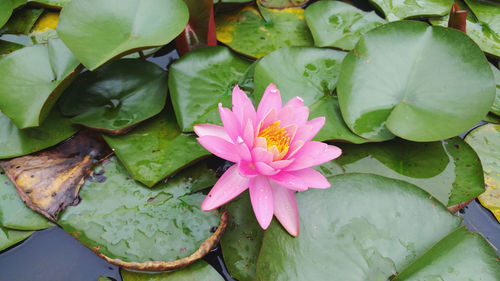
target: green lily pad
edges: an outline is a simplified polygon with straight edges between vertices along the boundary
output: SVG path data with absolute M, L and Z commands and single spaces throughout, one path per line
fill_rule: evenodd
M 9 20 L 0 30 L 0 34 L 6 33 L 9 34 L 28 34 L 33 26 L 37 20 L 41 15 L 43 13 L 43 9 L 22 9 L 13 14 Z
M 0 251 L 4 250 L 31 236 L 34 233 L 31 231 L 23 231 L 7 229 L 0 226 Z
M 88 69 L 93 70 L 110 60 L 136 51 L 166 44 L 176 37 L 185 27 L 189 18 L 187 5 L 181 0 L 153 0 L 146 2 L 138 0 L 109 0 L 104 2 L 100 0 L 72 0 L 62 9 L 57 31 L 60 37 L 69 48 Z
M 180 127 L 183 132 L 193 132 L 193 125 L 201 123 L 210 123 L 221 124 L 218 109 L 218 103 L 222 103 L 225 106 L 231 106 L 232 89 L 243 76 L 251 63 L 242 59 L 233 53 L 228 48 L 222 47 L 205 47 L 191 51 L 171 65 L 169 72 L 169 88 L 175 113 Z
M 121 133 L 134 125 L 159 113 L 164 107 L 168 90 L 167 73 L 160 67 L 153 63 L 140 59 L 121 59 L 104 66 L 98 70 L 81 74 L 71 86 L 67 88 L 60 100 L 60 107 L 63 114 L 67 116 L 74 116 L 71 121 L 77 124 L 107 132 L 117 134 Z
M 337 90 L 341 112 L 348 127 L 355 133 L 365 138 L 376 141 L 392 139 L 395 135 L 412 141 L 434 141 L 448 138 L 461 134 L 479 122 L 487 113 L 493 102 L 495 95 L 495 81 L 491 70 L 482 52 L 472 40 L 458 30 L 439 27 L 432 27 L 422 22 L 400 21 L 381 26 L 367 33 L 344 59 L 339 77 Z
M 310 1 L 308 0 L 258 0 L 257 3 L 261 6 L 265 8 L 275 8 L 279 9 L 288 8 L 298 7 L 306 4 Z
M 31 3 L 38 4 L 45 7 L 54 8 L 61 8 L 63 7 L 71 1 L 72 0 L 27 0 L 28 3 Z
M 500 116 L 500 70 L 492 64 L 490 64 L 490 66 L 494 74 L 495 79 L 496 83 L 496 93 L 495 100 L 490 110 L 490 111 L 498 116 Z
M 310 107 L 311 117 L 326 116 L 325 126 L 316 137 L 317 140 L 343 140 L 358 143 L 366 142 L 365 140 L 351 132 L 342 119 L 336 97 L 332 96 L 337 84 L 337 80 L 340 70 L 341 63 L 347 53 L 341 51 L 310 47 L 290 47 L 278 50 L 261 59 L 256 65 L 254 75 L 255 97 L 257 101 L 261 99 L 265 89 L 270 83 L 274 83 L 280 91 L 283 100 L 287 101 L 296 96 L 302 97 L 305 105 Z
M 491 31 L 499 37 L 500 35 L 500 16 L 499 18 L 500 10 L 500 4 L 498 1 L 482 0 L 481 1 L 475 0 L 464 0 L 467 5 L 472 11 L 478 20 L 483 23 L 487 25 Z
M 288 46 L 313 46 L 313 40 L 309 30 L 304 19 L 304 10 L 300 8 L 276 9 L 266 9 L 266 21 L 261 15 L 257 7 L 252 6 L 248 6 L 236 12 L 233 11 L 221 14 L 216 19 L 217 39 L 237 52 L 253 58 L 260 58 L 275 50 Z
M 358 145 L 346 144 L 335 144 L 343 150 L 342 157 L 333 161 L 342 167 L 342 173 L 371 173 L 402 180 L 416 185 L 428 192 L 445 206 L 450 207 L 472 200 L 485 191 L 482 173 L 482 167 L 477 155 L 471 147 L 461 139 L 457 137 L 441 142 L 416 143 L 397 139 L 387 142 Z
M 483 167 L 486 190 L 483 194 L 479 196 L 479 200 L 483 206 L 490 210 L 500 223 L 500 125 L 492 124 L 486 124 L 475 129 L 466 136 L 465 140 L 477 153 L 481 161 Z
M 55 225 L 41 215 L 28 208 L 20 198 L 17 193 L 14 185 L 10 181 L 1 168 L 0 171 L 0 225 L 9 229 L 24 230 L 35 230 L 44 229 Z
M 498 280 L 500 272 L 498 268 L 499 263 L 494 260 L 499 259 L 488 243 L 480 234 L 476 233 L 471 234 L 462 226 L 447 236 L 411 265 L 393 279 L 393 281 L 399 281 L 403 280 L 408 281 L 428 280 L 429 276 L 439 278 L 435 280 Z M 465 252 L 468 256 L 473 254 L 473 258 L 462 258 Z
M 123 281 L 162 281 L 166 280 L 171 281 L 224 281 L 224 279 L 214 268 L 204 261 L 201 260 L 187 267 L 177 271 L 158 274 L 148 274 L 136 272 L 132 272 L 125 270 L 121 269 L 121 274 Z
M 194 135 L 183 134 L 180 130 L 178 126 L 173 112 L 169 112 L 163 111 L 162 113 L 123 136 L 104 136 L 107 143 L 115 152 L 118 157 L 127 169 L 133 178 L 141 182 L 150 187 L 162 179 L 172 174 L 202 157 L 211 154 L 199 144 Z
M 256 280 L 389 280 L 394 274 L 404 276 L 407 271 L 422 260 L 429 264 L 440 263 L 441 267 L 432 280 L 461 280 L 456 278 L 449 278 L 448 265 L 460 259 L 461 272 L 474 272 L 475 280 L 498 280 L 500 269 L 493 248 L 483 246 L 488 243 L 482 240 L 480 248 L 468 248 L 467 255 L 447 255 L 445 263 L 440 259 L 440 255 L 429 255 L 437 247 L 451 249 L 449 233 L 455 232 L 462 219 L 451 214 L 438 201 L 429 198 L 429 194 L 411 184 L 401 181 L 370 174 L 351 174 L 329 178 L 332 188 L 302 192 L 296 195 L 300 214 L 301 232 L 297 238 L 292 237 L 274 220 L 264 234 L 262 247 L 258 258 Z M 455 247 L 463 248 L 471 245 L 468 239 L 457 239 Z M 473 235 L 457 230 L 465 236 Z M 476 271 L 478 263 L 483 270 Z
M 264 231 L 259 225 L 254 215 L 250 200 L 249 193 L 245 192 L 230 203 L 228 208 L 229 216 L 229 222 L 226 230 L 220 242 L 223 252 L 225 263 L 231 276 L 240 281 L 250 281 L 254 280 L 258 255 L 262 244 L 262 239 Z
M 453 0 L 424 0 L 416 1 L 408 0 L 404 1 L 384 0 L 370 0 L 371 3 L 384 13 L 388 21 L 395 21 L 406 18 L 421 17 L 431 17 L 442 16 L 448 13 L 453 3 Z
M 72 81 L 76 73 L 79 62 L 67 48 L 61 40 L 57 39 L 50 39 L 48 44 L 36 45 L 24 48 L 11 53 L 0 58 L 0 98 L 0 108 L 5 115 L 9 116 L 17 127 L 22 129 L 30 127 L 36 127 L 40 125 L 47 116 L 62 92 Z
M 8 54 L 15 51 L 20 49 L 24 47 L 24 45 L 8 41 L 2 40 L 0 37 L 0 56 L 3 55 Z
M 78 131 L 78 127 L 74 126 L 67 118 L 63 118 L 57 110 L 52 110 L 52 111 L 43 123 L 39 127 L 20 130 L 13 124 L 9 118 L 0 112 L 0 159 L 16 157 L 36 152 L 54 145 L 70 137 Z
M 185 258 L 197 251 L 201 244 L 212 235 L 211 229 L 218 226 L 220 221 L 219 215 L 216 211 L 210 212 L 203 212 L 200 207 L 205 196 L 199 193 L 189 194 L 192 179 L 186 178 L 164 182 L 160 184 L 154 189 L 150 189 L 129 178 L 127 171 L 119 162 L 115 156 L 94 169 L 95 178 L 90 178 L 86 180 L 80 191 L 81 202 L 77 206 L 69 207 L 60 217 L 58 223 L 68 232 L 89 248 L 113 261 L 117 259 L 126 262 L 169 261 Z M 180 195 L 179 189 L 185 189 L 184 195 Z M 172 192 L 179 194 L 175 196 Z
M 495 115 L 491 113 L 490 113 L 484 117 L 483 120 L 484 121 L 491 123 L 500 123 L 500 116 Z
M 8 21 L 14 10 L 16 8 L 19 6 L 24 4 L 26 0 L 2 0 L 0 3 L 0 27 L 4 26 L 4 24 Z
M 363 34 L 376 27 L 386 23 L 386 21 L 378 16 L 374 11 L 368 12 L 362 11 L 351 5 L 338 1 L 320 1 L 313 4 L 306 9 L 304 15 L 311 32 L 314 39 L 315 46 L 322 47 L 333 47 L 347 50 L 351 50 L 355 45 Z

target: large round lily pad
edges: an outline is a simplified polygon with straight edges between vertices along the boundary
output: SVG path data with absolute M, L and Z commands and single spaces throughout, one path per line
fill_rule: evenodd
M 374 11 L 368 12 L 362 11 L 351 5 L 338 1 L 320 1 L 313 4 L 306 9 L 304 15 L 315 42 L 315 46 L 324 47 L 334 47 L 346 50 L 351 50 L 355 45 L 361 36 L 368 31 L 378 26 L 385 24 L 386 21 L 378 16 Z
M 39 127 L 25 129 L 23 130 L 18 129 L 9 118 L 0 112 L 0 159 L 6 158 L 10 158 L 24 155 L 39 151 L 46 148 L 54 145 L 70 137 L 78 131 L 78 127 L 72 124 L 69 119 L 62 117 L 58 110 L 53 110 Z
M 486 190 L 483 194 L 479 196 L 479 201 L 494 214 L 498 221 L 500 222 L 500 125 L 488 124 L 477 128 L 470 132 L 465 139 L 465 140 L 478 154 L 483 166 Z
M 201 123 L 221 123 L 218 110 L 218 103 L 222 103 L 225 106 L 231 106 L 231 94 L 233 88 L 243 76 L 250 65 L 248 61 L 241 59 L 227 48 L 223 47 L 205 47 L 190 52 L 177 61 L 170 67 L 169 80 L 169 88 L 175 113 L 180 127 L 183 132 L 193 132 L 193 125 Z
M 464 132 L 479 122 L 487 113 L 493 102 L 495 95 L 495 81 L 491 70 L 482 52 L 472 40 L 460 31 L 438 27 L 431 27 L 421 22 L 401 21 L 384 25 L 367 33 L 344 59 L 338 83 L 338 92 L 339 102 L 343 117 L 350 129 L 362 137 L 379 141 L 391 139 L 396 135 L 409 140 L 418 141 L 434 141 L 452 137 Z
M 152 190 L 131 179 L 116 157 L 112 157 L 94 170 L 95 177 L 87 179 L 80 192 L 82 200 L 77 206 L 70 207 L 63 213 L 58 222 L 63 228 L 92 250 L 110 262 L 125 267 L 138 270 L 168 270 L 188 265 L 201 257 L 216 245 L 225 227 L 225 220 L 220 221 L 218 212 L 203 212 L 200 207 L 205 196 L 199 193 L 189 194 L 193 179 L 188 177 L 168 180 Z M 178 190 L 183 188 L 184 192 Z
M 275 220 L 265 233 L 257 265 L 256 280 L 389 280 L 395 275 L 403 276 L 413 270 L 417 263 L 421 265 L 423 260 L 427 266 L 419 266 L 421 271 L 426 270 L 434 264 L 440 269 L 434 274 L 433 279 L 446 281 L 461 280 L 448 271 L 460 265 L 456 270 L 475 280 L 497 280 L 500 275 L 500 267 L 493 248 L 487 246 L 487 241 L 479 241 L 479 247 L 468 250 L 466 255 L 430 255 L 428 251 L 437 247 L 444 248 L 440 253 L 449 253 L 453 247 L 465 248 L 471 245 L 470 241 L 459 237 L 473 235 L 464 230 L 458 230 L 458 234 L 453 233 L 460 224 L 460 218 L 450 214 L 445 207 L 414 185 L 401 181 L 368 174 L 349 174 L 330 178 L 331 188 L 324 190 L 316 190 L 299 193 L 297 197 L 301 227 L 300 235 L 296 238 L 291 237 Z M 472 240 L 483 239 L 476 236 Z M 456 238 L 455 243 L 449 242 Z
M 304 19 L 304 10 L 300 8 L 276 9 L 265 9 L 266 19 L 262 18 L 258 8 L 253 6 L 248 6 L 238 11 L 233 11 L 222 14 L 216 18 L 217 40 L 225 44 L 237 52 L 255 58 L 260 58 L 275 50 L 288 46 L 313 46 L 313 40 Z
M 167 44 L 179 34 L 187 24 L 189 16 L 187 7 L 182 0 L 151 0 L 146 2 L 139 0 L 72 0 L 62 9 L 57 31 L 59 36 L 85 66 L 90 70 L 94 70 L 109 60 L 116 57 L 139 50 Z
M 453 2 L 452 0 L 431 0 L 409 1 L 378 0 L 370 0 L 370 2 L 376 6 L 380 10 L 385 14 L 387 20 L 394 21 L 406 18 L 415 17 L 431 17 L 442 16 L 446 14 L 450 9 Z
M 280 91 L 283 100 L 287 101 L 296 96 L 302 97 L 305 105 L 310 107 L 311 118 L 321 116 L 326 116 L 326 122 L 324 127 L 316 138 L 318 140 L 343 140 L 356 143 L 362 143 L 366 140 L 352 133 L 343 121 L 339 108 L 337 98 L 333 96 L 340 70 L 341 63 L 347 53 L 341 51 L 310 47 L 291 47 L 278 50 L 268 55 L 256 63 L 254 74 L 254 91 L 256 100 L 260 101 L 265 89 L 270 83 L 274 83 Z
M 62 92 L 71 82 L 78 71 L 76 69 L 79 64 L 79 62 L 61 40 L 57 39 L 52 39 L 46 44 L 42 44 L 24 48 L 11 53 L 5 56 L 0 59 L 0 108 L 4 114 L 10 117 L 15 125 L 20 128 L 36 127 L 40 125 L 47 116 Z
M 153 63 L 139 59 L 122 59 L 113 62 L 93 72 L 88 71 L 79 76 L 76 80 L 64 93 L 60 101 L 60 107 L 63 114 L 67 116 L 74 116 L 71 121 L 91 128 L 113 133 L 120 133 L 134 125 L 159 113 L 164 107 L 168 90 L 167 73 L 161 68 Z

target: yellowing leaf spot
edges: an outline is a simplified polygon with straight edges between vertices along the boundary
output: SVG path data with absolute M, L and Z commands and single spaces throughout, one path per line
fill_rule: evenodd
M 492 177 L 485 176 L 485 180 L 486 188 L 485 192 L 478 197 L 479 201 L 483 206 L 491 211 L 500 223 L 500 189 L 497 188 L 500 183 L 495 181 Z
M 56 29 L 59 17 L 59 13 L 57 12 L 50 12 L 46 13 L 40 17 L 35 25 L 32 30 L 32 33 L 40 32 L 44 32 L 48 30 L 49 29 Z
M 218 40 L 223 43 L 228 43 L 232 42 L 233 38 L 234 28 L 233 26 L 228 24 L 225 24 L 221 26 L 217 26 L 217 30 L 216 34 L 217 40 Z

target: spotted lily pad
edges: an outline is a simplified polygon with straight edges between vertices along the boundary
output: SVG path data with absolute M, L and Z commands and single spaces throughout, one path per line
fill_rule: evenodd
M 146 2 L 139 0 L 109 0 L 105 1 L 97 0 L 72 0 L 63 8 L 57 30 L 59 36 L 69 48 L 88 69 L 93 70 L 112 59 L 139 50 L 167 44 L 179 34 L 187 24 L 189 16 L 187 7 L 182 0 L 153 0 Z
M 28 208 L 20 198 L 17 193 L 14 185 L 10 181 L 1 168 L 0 171 L 0 226 L 6 227 L 10 229 L 23 230 L 36 230 L 48 228 L 54 225 L 41 215 Z
M 23 231 L 7 229 L 0 226 L 0 251 L 4 250 L 27 238 L 28 237 L 34 232 L 30 231 Z
M 195 135 L 188 135 L 181 132 L 178 126 L 173 112 L 164 111 L 153 119 L 147 121 L 139 127 L 123 136 L 104 136 L 106 141 L 115 152 L 134 179 L 139 181 L 150 187 L 159 181 L 202 157 L 209 155 L 209 152 L 197 143 Z
M 168 89 L 167 74 L 163 69 L 153 63 L 139 59 L 121 59 L 104 66 L 96 71 L 83 73 L 76 80 L 64 93 L 60 101 L 60 107 L 63 114 L 67 116 L 75 116 L 70 121 L 95 129 L 116 134 L 122 133 L 132 126 L 157 114 L 162 110 L 165 104 Z
M 75 70 L 80 63 L 67 48 L 61 40 L 57 39 L 51 39 L 47 44 L 35 45 L 30 47 L 26 47 L 6 55 L 0 59 L 0 97 L 0 108 L 4 114 L 10 117 L 15 125 L 20 128 L 36 127 L 40 125 L 46 117 L 64 89 L 70 84 L 78 70 Z
M 113 157 L 94 169 L 94 174 L 100 177 L 87 179 L 80 193 L 82 199 L 79 205 L 69 208 L 63 213 L 58 222 L 64 229 L 96 253 L 110 262 L 130 269 L 159 271 L 175 269 L 192 263 L 206 254 L 215 246 L 225 228 L 226 218 L 220 219 L 217 211 L 203 212 L 200 207 L 205 196 L 199 193 L 189 194 L 190 182 L 188 178 L 160 183 L 155 189 L 150 189 L 131 179 L 116 157 Z M 175 195 L 170 192 L 179 188 L 187 190 L 184 194 Z
M 218 103 L 220 102 L 225 106 L 231 105 L 231 94 L 233 88 L 244 74 L 250 65 L 250 62 L 242 59 L 233 53 L 228 48 L 222 47 L 204 47 L 190 52 L 171 65 L 169 76 L 169 88 L 175 113 L 180 127 L 183 132 L 193 132 L 193 125 L 201 123 L 221 123 L 218 110 Z
M 337 144 L 343 151 L 342 157 L 333 161 L 342 167 L 340 173 L 370 173 L 403 180 L 416 185 L 428 192 L 441 203 L 450 208 L 452 212 L 458 211 L 454 206 L 459 205 L 463 208 L 463 204 L 475 198 L 484 191 L 484 187 L 481 164 L 474 150 L 460 138 L 456 137 L 442 142 L 415 143 L 397 139 L 387 142 L 358 145 L 346 144 Z
M 341 112 L 348 127 L 355 133 L 367 139 L 379 141 L 391 139 L 396 135 L 402 138 L 415 141 L 434 141 L 449 138 L 463 133 L 479 122 L 489 111 L 495 96 L 495 81 L 489 65 L 482 52 L 472 40 L 458 30 L 439 27 L 432 27 L 422 22 L 400 21 L 381 26 L 367 33 L 343 61 L 337 89 Z
M 311 117 L 326 116 L 326 122 L 324 127 L 316 137 L 317 140 L 343 140 L 358 143 L 367 141 L 350 131 L 342 119 L 337 100 L 333 94 L 336 87 L 341 63 L 345 56 L 346 52 L 310 47 L 290 47 L 278 50 L 261 59 L 255 66 L 254 76 L 255 98 L 259 101 L 269 83 L 274 83 L 280 91 L 283 100 L 287 101 L 296 96 L 302 97 L 306 106 L 310 106 Z
M 465 140 L 478 154 L 483 166 L 486 189 L 485 193 L 479 196 L 479 201 L 494 214 L 498 221 L 500 222 L 500 125 L 492 124 L 487 124 L 477 128 L 470 132 L 465 139 Z
M 385 24 L 386 21 L 381 18 L 373 11 L 369 12 L 365 12 L 343 2 L 337 1 L 319 1 L 308 7 L 305 11 L 305 18 L 313 36 L 315 45 L 319 47 L 333 47 L 347 50 L 351 50 L 363 34 L 372 29 L 378 26 Z
M 451 0 L 425 0 L 415 1 L 407 0 L 403 1 L 385 0 L 371 0 L 369 1 L 385 14 L 387 20 L 391 21 L 395 21 L 406 18 L 419 17 L 431 17 L 442 16 L 449 12 L 450 8 L 454 2 Z
M 313 41 L 304 19 L 304 10 L 300 8 L 274 9 L 266 9 L 266 19 L 262 18 L 261 14 L 256 6 L 248 6 L 236 12 L 233 11 L 221 14 L 216 19 L 217 39 L 231 48 L 236 51 L 250 57 L 257 58 L 264 56 L 273 51 L 288 46 L 313 46 Z
M 185 268 L 181 269 L 177 271 L 158 274 L 149 274 L 129 271 L 125 270 L 121 270 L 121 275 L 124 281 L 162 281 L 166 280 L 171 281 L 224 281 L 224 278 L 209 264 L 201 260 Z

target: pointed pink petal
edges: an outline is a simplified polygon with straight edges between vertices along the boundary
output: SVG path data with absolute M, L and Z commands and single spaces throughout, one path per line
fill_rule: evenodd
M 277 170 L 280 170 L 285 168 L 291 164 L 294 160 L 295 159 L 290 159 L 292 160 L 282 160 L 274 161 L 269 163 L 270 166 Z
M 261 121 L 259 125 L 260 130 L 262 130 L 266 128 L 273 123 L 277 121 L 277 113 L 276 109 L 273 108 L 267 113 Z M 260 131 L 256 133 L 258 134 Z
M 269 85 L 266 89 L 260 102 L 257 109 L 257 117 L 259 120 L 261 119 L 270 112 L 273 108 L 277 110 L 281 109 L 282 104 L 280 92 L 279 91 L 274 84 L 269 84 Z
M 255 147 L 257 147 L 262 148 L 267 150 L 267 142 L 265 138 L 261 137 L 257 137 L 255 140 L 254 148 Z
M 254 107 L 251 101 L 248 97 L 245 92 L 240 89 L 238 85 L 233 88 L 232 97 L 232 105 L 233 105 L 232 109 L 236 117 L 239 121 L 242 127 L 247 123 L 247 120 L 251 120 L 253 126 L 257 125 L 256 124 L 256 112 Z
M 298 126 L 295 124 L 291 124 L 283 128 L 287 133 L 287 134 L 290 138 L 290 143 L 292 142 L 295 136 Z
M 299 216 L 297 204 L 294 191 L 288 189 L 278 185 L 272 182 L 271 186 L 273 194 L 274 206 L 274 214 L 278 220 L 289 234 L 295 237 L 297 237 L 299 233 Z
M 279 174 L 279 170 L 276 170 L 267 164 L 262 162 L 254 162 L 254 164 L 257 170 L 260 174 L 268 176 L 277 174 L 278 172 Z
M 284 127 L 294 123 L 294 108 L 290 106 L 286 106 L 281 109 L 277 115 L 277 120 L 280 120 L 280 127 Z
M 319 131 L 323 126 L 325 122 L 325 118 L 323 117 L 318 117 L 316 118 L 311 120 L 305 125 L 299 126 L 297 130 L 294 141 L 301 140 L 305 142 L 306 142 L 312 139 Z
M 254 142 L 255 138 L 254 130 L 254 126 L 252 122 L 253 121 L 249 119 L 247 122 L 246 126 L 244 127 L 243 134 L 243 138 L 248 147 L 253 147 Z
M 237 196 L 248 188 L 249 179 L 240 175 L 238 171 L 238 165 L 233 165 L 224 173 L 211 190 L 201 205 L 201 209 L 204 211 L 210 211 L 217 208 L 231 200 Z
M 242 159 L 243 159 L 247 161 L 251 161 L 252 160 L 252 156 L 250 150 L 246 144 L 241 137 L 238 137 L 236 144 L 234 146 L 241 160 Z
M 295 160 L 294 162 L 284 169 L 288 171 L 300 170 L 306 168 L 319 165 L 325 163 L 334 159 L 340 156 L 342 152 L 338 147 L 320 142 L 313 141 L 307 143 L 293 156 Z
M 194 131 L 199 137 L 207 135 L 210 136 L 216 136 L 225 140 L 229 142 L 233 142 L 232 141 L 224 128 L 224 127 L 216 125 L 210 124 L 197 124 L 199 125 L 194 125 Z
M 278 149 L 274 144 L 272 147 L 268 148 L 268 151 L 272 153 L 273 157 L 273 159 L 274 161 L 281 160 L 279 157 L 280 155 L 278 154 L 280 154 Z
M 280 185 L 289 189 L 299 191 L 303 191 L 307 190 L 308 186 L 307 185 L 302 178 L 288 172 L 282 171 L 281 172 L 275 175 L 269 177 L 273 180 L 273 181 Z
M 326 178 L 319 172 L 311 168 L 308 168 L 300 170 L 289 173 L 301 178 L 306 184 L 309 188 L 315 188 L 324 189 L 330 187 L 330 184 Z
M 305 125 L 309 117 L 309 108 L 304 106 L 305 107 L 299 107 L 295 108 L 294 112 L 294 116 L 293 123 L 297 124 L 298 125 Z
M 296 141 L 292 141 L 292 142 L 290 145 L 288 153 L 285 157 L 286 159 L 290 159 L 304 146 L 305 142 L 300 140 Z
M 273 157 L 272 153 L 267 150 L 267 149 L 259 147 L 255 147 L 252 151 L 252 158 L 254 162 L 258 162 L 271 163 L 273 158 Z
M 260 175 L 259 174 L 255 168 L 255 164 L 254 166 L 253 163 L 249 161 L 241 160 L 238 164 L 240 174 L 245 177 L 254 177 L 258 175 Z
M 235 146 L 235 145 L 225 140 L 218 137 L 212 136 L 203 136 L 197 138 L 198 142 L 206 149 L 215 155 L 223 159 L 233 162 L 237 163 L 240 159 L 238 151 Z
M 288 101 L 285 105 L 286 108 L 286 106 L 299 107 L 303 107 L 304 105 L 304 100 L 298 96 L 296 96 Z
M 268 178 L 264 176 L 258 176 L 251 179 L 249 185 L 250 197 L 253 209 L 256 216 L 257 220 L 262 228 L 267 229 L 273 217 L 274 210 L 273 205 L 273 196 L 270 184 Z
M 219 111 L 222 123 L 227 133 L 233 142 L 236 142 L 237 139 L 240 134 L 241 127 L 238 120 L 235 116 L 233 112 L 227 108 L 222 107 L 222 103 L 219 103 Z

